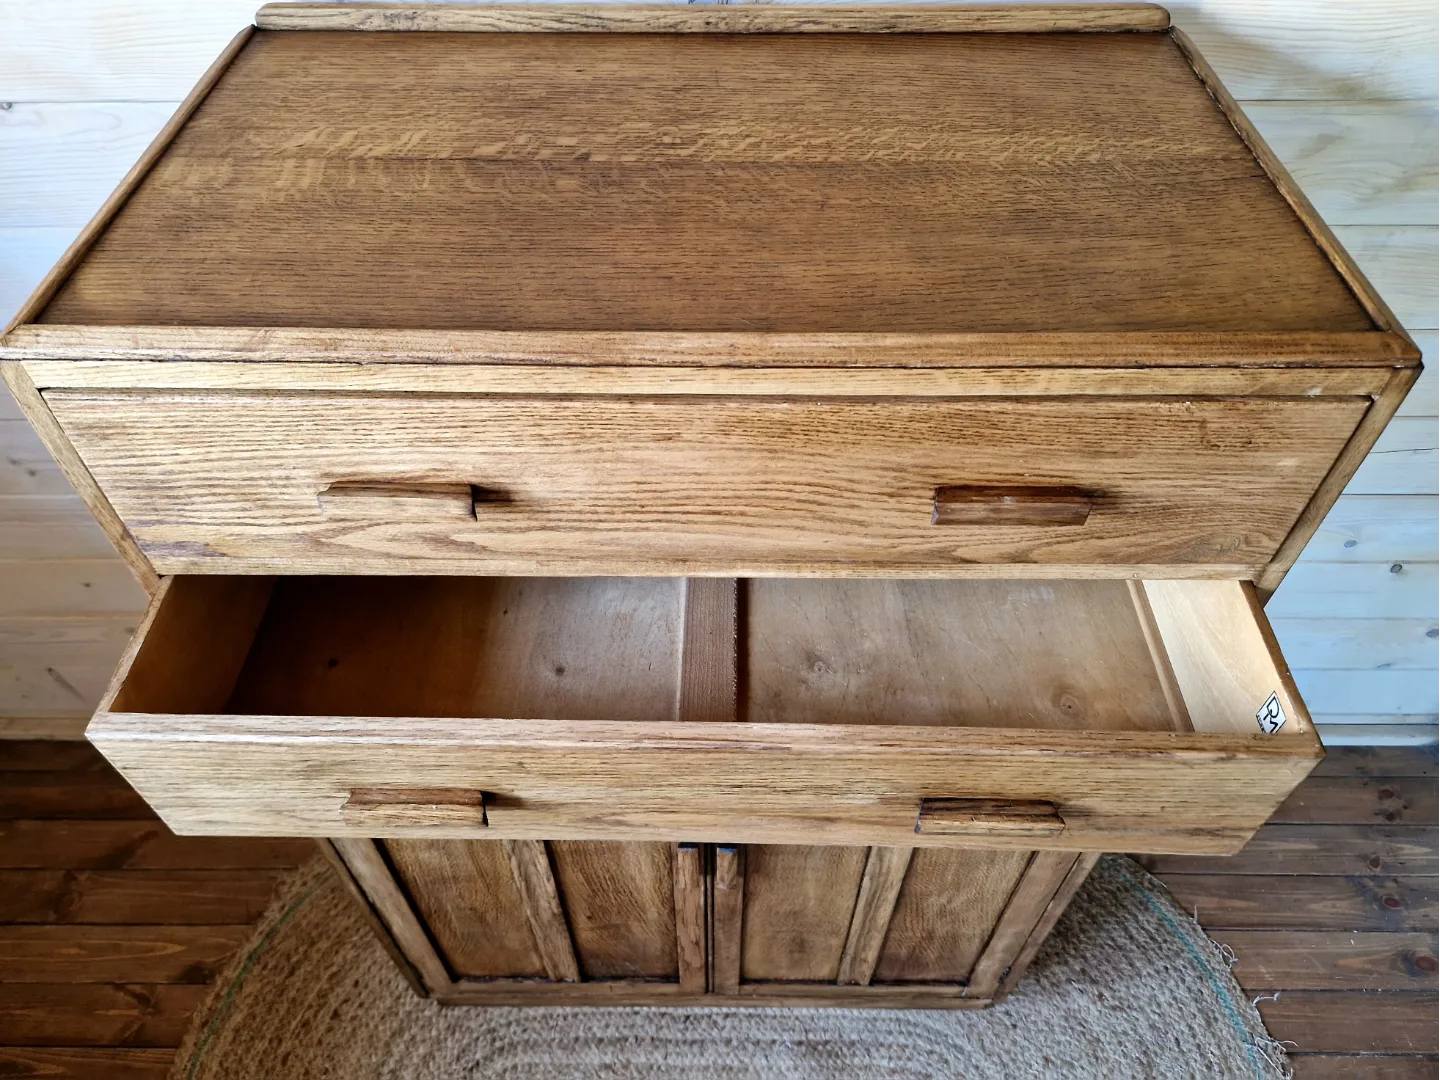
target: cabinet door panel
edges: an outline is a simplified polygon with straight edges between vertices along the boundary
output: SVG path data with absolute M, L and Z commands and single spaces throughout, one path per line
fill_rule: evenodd
M 787 846 L 753 845 L 746 848 L 741 973 L 742 981 L 798 981 L 835 982 L 838 975 L 867 853 L 865 848 L 829 846 Z
M 677 966 L 672 845 L 656 842 L 559 841 L 548 844 L 563 906 L 583 979 L 643 978 L 650 979 L 675 979 Z
M 544 978 L 546 973 L 509 860 L 499 841 L 390 840 L 383 845 L 401 883 L 434 940 L 447 967 L 458 977 L 483 978 Z
M 876 983 L 914 982 L 927 983 L 967 981 L 1031 858 L 1029 851 L 924 848 L 915 851 L 903 883 L 872 981 Z

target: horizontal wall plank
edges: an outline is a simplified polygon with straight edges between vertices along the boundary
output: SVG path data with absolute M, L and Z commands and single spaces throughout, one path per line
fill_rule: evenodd
M 18 0 L 0 0 L 0 21 L 7 29 L 0 37 L 0 99 L 15 101 L 178 100 L 184 97 L 234 34 L 254 19 L 256 0 L 150 0 L 130 5 L 109 0 L 68 0 L 63 4 L 40 4 Z
M 1431 716 L 1424 724 L 1364 725 L 1350 725 L 1339 723 L 1317 723 L 1317 730 L 1323 743 L 1329 748 L 1412 746 L 1432 745 L 1437 738 L 1436 717 Z
M 22 419 L 0 419 L 0 495 L 29 494 L 66 494 L 73 490 L 29 424 Z
M 1440 316 L 1437 312 L 1437 228 L 1425 226 L 1342 226 L 1334 230 L 1338 239 L 1392 310 L 1402 325 L 1411 329 L 1431 330 L 1440 326 Z
M 32 715 L 85 713 L 95 709 L 125 646 L 123 641 L 69 643 L 60 641 L 23 641 L 0 639 L 0 714 Z
M 143 610 L 146 603 L 145 593 L 117 556 L 91 559 L 0 559 L 0 621 L 19 616 L 82 616 L 133 615 Z
M 1433 101 L 1255 101 L 1242 104 L 1244 110 L 1329 225 L 1434 225 L 1437 221 L 1437 111 Z
M 1431 618 L 1435 617 L 1438 576 L 1435 562 L 1406 562 L 1338 563 L 1303 557 L 1288 575 L 1266 607 L 1268 617 Z
M 1372 450 L 1346 488 L 1346 494 L 1420 494 L 1435 495 L 1440 489 L 1440 476 L 1437 472 L 1437 450 L 1440 446 L 1440 423 L 1433 417 L 1406 415 L 1393 418 Z
M 1435 672 L 1422 670 L 1401 671 L 1296 670 L 1292 672 L 1305 703 L 1320 713 L 1363 713 L 1372 715 L 1430 713 L 1437 712 L 1437 689 Z
M 1321 669 L 1436 669 L 1440 635 L 1436 619 L 1274 619 L 1272 623 L 1286 659 L 1292 668 Z
M 78 103 L 62 102 L 20 103 L 0 112 L 0 227 L 71 226 L 77 230 L 88 221 L 169 118 L 177 103 L 113 102 Z
M 71 616 L 0 617 L 0 648 L 48 646 L 79 649 L 93 649 L 97 656 L 108 655 L 112 650 L 123 649 L 138 625 L 138 617 L 130 615 L 86 615 Z
M 81 500 L 75 495 L 0 496 L 0 559 L 98 558 L 114 555 L 114 549 Z
M 1335 725 L 1364 726 L 1420 725 L 1434 727 L 1440 717 L 1437 713 L 1389 714 L 1359 713 L 1322 713 L 1312 713 L 1312 718 L 1321 718 L 1316 722 L 1328 722 Z M 1433 736 L 1430 741 L 1435 742 Z
M 1242 99 L 1427 99 L 1436 97 L 1437 20 L 1435 6 L 1427 0 L 1388 0 L 1384 3 L 1338 3 L 1334 0 L 1172 0 L 1167 4 L 1175 24 L 1189 34 L 1235 97 Z
M 1425 450 L 1408 450 L 1373 453 L 1364 460 L 1346 489 L 1349 494 L 1398 495 L 1435 495 L 1440 488 L 1437 478 L 1437 467 L 1440 463 L 1440 456 L 1435 449 Z
M 1306 558 L 1328 562 L 1421 561 L 1434 562 L 1437 557 L 1437 522 L 1440 518 L 1435 499 L 1422 496 L 1398 496 L 1341 495 L 1303 552 Z
M 1345 489 L 1347 495 L 1433 495 L 1440 490 L 1437 474 L 1437 450 L 1440 446 L 1440 423 L 1432 416 L 1395 416 Z

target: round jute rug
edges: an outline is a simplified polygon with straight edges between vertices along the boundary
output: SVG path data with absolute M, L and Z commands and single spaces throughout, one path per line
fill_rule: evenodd
M 290 882 L 196 1016 L 172 1075 L 183 1080 L 448 1080 L 452 1078 L 647 1078 L 696 1078 L 810 1080 L 889 1078 L 1268 1078 L 1288 1075 L 1284 1058 L 1235 982 L 1222 953 L 1152 877 L 1127 858 L 1103 858 L 1017 991 L 1002 1005 L 982 1011 L 714 1008 L 446 1008 L 415 998 L 324 862 L 311 863 Z

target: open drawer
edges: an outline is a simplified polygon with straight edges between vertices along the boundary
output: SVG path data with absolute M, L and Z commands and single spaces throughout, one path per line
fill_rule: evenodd
M 91 739 L 177 833 L 401 837 L 467 837 L 1042 848 L 1221 853 L 1240 848 L 1323 754 L 1249 584 L 1232 581 L 964 581 L 569 578 L 195 577 L 166 580 L 88 732 Z

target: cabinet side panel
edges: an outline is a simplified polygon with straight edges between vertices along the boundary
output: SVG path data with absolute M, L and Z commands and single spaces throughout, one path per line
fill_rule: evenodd
M 677 976 L 675 905 L 672 845 L 660 842 L 557 841 L 549 844 L 553 866 L 582 977 L 586 979 L 640 978 L 674 980 Z
M 460 977 L 489 978 L 520 977 L 544 978 L 547 972 L 535 944 L 522 899 L 506 855 L 499 841 L 394 840 L 383 843 L 401 884 L 405 887 L 451 970 Z
M 747 850 L 741 981 L 793 981 L 836 982 L 866 861 L 867 849 L 859 847 L 787 846 L 751 846 Z
M 968 979 L 1032 856 L 1027 851 L 947 850 L 925 848 L 915 851 L 873 976 L 873 983 L 914 982 L 963 982 Z

